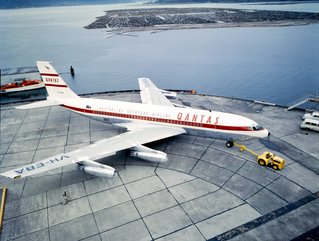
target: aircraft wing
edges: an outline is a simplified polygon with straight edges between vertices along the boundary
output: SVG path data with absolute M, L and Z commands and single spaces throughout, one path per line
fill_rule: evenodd
M 69 155 L 69 153 L 64 153 L 62 154 L 56 155 L 49 158 L 47 158 L 38 162 L 29 164 L 30 165 L 23 166 L 0 174 L 0 175 L 15 179 L 29 176 L 41 173 L 47 171 L 65 166 L 77 161 L 77 157 Z
M 92 160 L 96 160 L 107 156 L 114 155 L 118 151 L 124 150 L 151 142 L 182 134 L 185 133 L 185 130 L 181 128 L 177 128 L 156 126 L 150 126 L 148 127 L 133 129 L 133 130 L 107 139 L 103 139 L 92 144 L 74 151 L 71 153 L 77 156 L 85 156 Z
M 180 128 L 156 126 L 151 126 L 145 127 L 143 128 L 137 128 L 114 137 L 106 139 L 103 139 L 92 144 L 70 152 L 57 155 L 51 157 L 37 162 L 2 173 L 0 175 L 15 179 L 30 176 L 54 169 L 72 164 L 83 163 L 87 160 L 93 161 L 105 157 L 113 155 L 118 151 L 136 147 L 141 145 L 147 143 L 185 133 L 184 129 Z M 107 166 L 108 168 L 113 169 L 113 168 Z
M 175 98 L 177 93 L 165 91 L 158 88 L 157 88 L 149 78 L 139 78 L 138 81 L 139 81 L 140 93 L 143 105 L 144 104 L 161 105 L 170 106 L 174 106 L 174 104 L 167 99 L 165 95 L 165 93 L 170 94 L 175 94 Z

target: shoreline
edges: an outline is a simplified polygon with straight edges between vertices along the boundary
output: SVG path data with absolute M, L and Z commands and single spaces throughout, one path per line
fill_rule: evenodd
M 146 9 L 131 9 L 111 10 L 105 11 L 105 15 L 97 17 L 95 21 L 83 28 L 89 29 L 103 29 L 111 33 L 149 31 L 159 31 L 185 29 L 220 28 L 247 27 L 275 27 L 292 26 L 305 25 L 315 23 L 319 23 L 319 17 L 318 13 L 295 12 L 281 11 L 259 10 L 230 9 L 214 8 L 150 8 Z
M 265 21 L 261 22 L 247 22 L 225 23 L 203 24 L 188 24 L 178 25 L 180 24 L 163 25 L 144 27 L 130 27 L 111 29 L 107 29 L 106 32 L 110 34 L 123 34 L 127 33 L 134 32 L 153 31 L 150 33 L 154 34 L 158 32 L 164 31 L 175 30 L 200 29 L 226 28 L 240 28 L 263 27 L 279 27 L 300 26 L 312 24 L 318 24 L 318 21 L 289 21 L 281 20 L 279 21 L 275 21 L 269 22 Z

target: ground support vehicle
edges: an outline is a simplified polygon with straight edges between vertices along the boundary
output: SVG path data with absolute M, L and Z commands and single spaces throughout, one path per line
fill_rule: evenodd
M 286 161 L 283 158 L 279 157 L 268 151 L 266 151 L 261 154 L 259 154 L 251 150 L 244 145 L 241 145 L 236 142 L 234 142 L 234 145 L 238 146 L 241 149 L 239 149 L 241 152 L 245 150 L 249 152 L 257 157 L 257 161 L 259 165 L 264 166 L 270 167 L 274 169 L 275 170 L 279 170 L 283 169 Z

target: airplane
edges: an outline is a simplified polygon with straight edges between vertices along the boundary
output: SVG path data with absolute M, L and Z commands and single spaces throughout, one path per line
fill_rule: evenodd
M 26 177 L 69 165 L 75 165 L 82 171 L 96 176 L 110 178 L 114 177 L 116 171 L 113 167 L 96 162 L 102 158 L 114 155 L 119 151 L 130 149 L 130 155 L 151 162 L 167 162 L 167 153 L 144 146 L 144 144 L 183 134 L 188 134 L 205 137 L 227 140 L 226 147 L 233 147 L 233 140 L 247 137 L 264 138 L 269 135 L 269 131 L 250 119 L 239 115 L 208 110 L 195 109 L 172 103 L 167 97 L 176 97 L 176 93 L 167 91 L 157 88 L 149 78 L 138 78 L 142 103 L 136 103 L 101 99 L 85 98 L 80 97 L 72 91 L 53 67 L 49 61 L 37 61 L 37 67 L 49 95 L 46 100 L 41 101 L 16 107 L 18 109 L 25 109 L 55 106 L 61 106 L 71 111 L 95 120 L 112 124 L 126 129 L 126 132 L 113 137 L 100 140 L 94 143 L 76 150 L 56 155 L 34 163 L 5 172 L 0 175 L 15 179 Z

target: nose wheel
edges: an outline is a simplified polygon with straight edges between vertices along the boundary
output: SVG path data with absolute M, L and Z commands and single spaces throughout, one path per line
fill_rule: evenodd
M 234 141 L 227 141 L 226 143 L 226 147 L 231 148 L 234 146 Z

